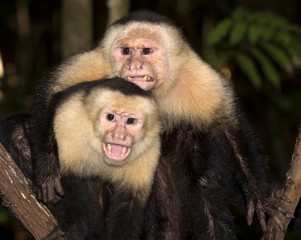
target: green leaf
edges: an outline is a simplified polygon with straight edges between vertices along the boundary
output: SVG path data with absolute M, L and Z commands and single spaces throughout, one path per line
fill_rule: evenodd
M 297 34 L 300 38 L 301 34 L 301 29 L 298 25 L 294 24 L 289 23 L 291 24 L 289 24 L 289 29 L 288 30 L 294 33 L 295 34 Z
M 264 75 L 265 75 L 266 79 L 276 88 L 279 89 L 280 87 L 280 78 L 278 72 L 275 68 L 272 62 L 258 49 L 257 49 L 254 48 L 250 50 L 251 53 L 254 57 L 259 63 Z
M 263 31 L 262 40 L 266 41 L 266 42 L 270 41 L 270 38 L 271 40 L 274 34 L 274 29 L 270 27 L 266 26 L 268 27 L 263 27 Z
M 262 43 L 261 46 L 272 58 L 277 64 L 288 72 L 292 73 L 292 67 L 291 62 L 287 55 L 282 49 L 271 43 Z
M 254 25 L 256 24 L 252 25 L 249 29 L 248 34 L 248 40 L 249 40 L 251 44 L 256 44 L 261 36 L 262 36 L 265 29 L 258 25 Z
M 288 50 L 292 56 L 296 57 L 301 58 L 301 46 L 300 41 L 296 40 L 293 40 L 291 44 L 288 48 Z
M 246 22 L 236 22 L 230 34 L 230 43 L 231 45 L 235 45 L 241 41 L 242 41 L 247 30 L 247 26 Z
M 254 86 L 254 87 L 258 89 L 261 87 L 262 79 L 259 73 L 255 63 L 252 58 L 247 55 L 243 53 L 239 53 L 237 56 L 237 61 L 238 65 L 241 70 L 250 80 Z
M 275 34 L 275 38 L 273 38 L 274 41 L 278 43 L 284 47 L 289 47 L 291 45 L 293 38 L 294 37 L 290 35 L 286 32 L 282 31 L 278 31 L 276 35 Z
M 228 18 L 223 20 L 214 28 L 214 29 L 209 36 L 209 42 L 213 44 L 219 43 L 228 33 L 231 25 L 232 25 L 232 20 Z
M 8 215 L 4 212 L 2 211 L 0 211 L 0 223 L 4 223 L 8 221 L 9 219 Z
M 225 63 L 229 61 L 229 60 L 232 56 L 233 55 L 233 51 L 220 51 L 217 58 L 216 55 L 214 58 L 206 59 L 209 63 L 209 64 L 213 66 L 214 68 L 219 69 L 225 65 Z
M 246 9 L 242 7 L 238 7 L 232 12 L 231 17 L 231 18 L 235 19 L 235 21 L 239 20 L 239 21 L 246 18 L 246 16 L 250 15 L 249 14 L 249 11 Z

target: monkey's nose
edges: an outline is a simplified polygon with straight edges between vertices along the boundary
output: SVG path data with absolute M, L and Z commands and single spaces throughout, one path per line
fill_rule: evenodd
M 135 61 L 128 63 L 127 68 L 129 71 L 140 70 L 142 70 L 144 68 L 144 64 L 142 62 L 138 61 Z
M 113 133 L 112 134 L 111 136 L 113 140 L 123 142 L 127 140 L 127 138 L 126 134 L 122 133 L 117 133 L 119 132 L 115 133 L 117 132 Z

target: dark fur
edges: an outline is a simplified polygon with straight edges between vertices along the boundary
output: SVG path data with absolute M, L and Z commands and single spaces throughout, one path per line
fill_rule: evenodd
M 130 96 L 140 96 L 150 98 L 151 96 L 151 92 L 142 90 L 142 89 L 135 85 L 129 82 L 127 82 L 121 79 L 116 77 L 116 78 L 107 79 L 103 79 L 87 82 L 80 83 L 69 88 L 63 91 L 56 93 L 52 98 L 50 104 L 50 108 L 51 110 L 49 116 L 53 116 L 54 114 L 54 109 L 58 108 L 59 105 L 71 96 L 77 92 L 82 91 L 86 92 L 85 93 L 83 97 L 87 96 L 90 92 L 92 88 L 99 87 L 106 89 L 109 89 L 114 91 L 118 91 L 125 95 Z
M 0 141 L 4 147 L 11 155 L 11 156 L 19 167 L 25 176 L 29 179 L 33 178 L 31 155 L 31 149 L 29 145 L 29 124 L 30 114 L 23 112 L 21 113 L 15 113 L 1 120 L 0 121 Z
M 147 10 L 141 10 L 132 13 L 114 22 L 113 25 L 118 24 L 124 25 L 131 21 L 148 22 L 159 24 L 162 23 L 168 24 L 174 26 L 175 26 L 175 24 L 172 20 L 165 16 L 151 12 Z

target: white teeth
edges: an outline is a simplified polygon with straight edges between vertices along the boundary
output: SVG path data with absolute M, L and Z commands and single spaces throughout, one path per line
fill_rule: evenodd
M 112 148 L 111 144 L 108 144 L 108 150 L 110 155 L 113 155 L 111 151 L 112 149 Z
M 127 148 L 128 147 L 123 147 L 121 155 L 123 157 Z
M 112 145 L 111 144 L 107 144 L 108 152 L 111 156 L 115 156 L 112 152 Z M 121 155 L 119 156 L 123 157 L 124 156 L 127 149 L 127 147 L 123 147 L 122 150 Z
M 151 79 L 152 78 L 146 75 L 145 75 L 140 79 L 143 81 L 150 81 Z M 135 77 L 131 77 L 129 76 L 125 78 L 127 79 L 126 80 L 130 81 L 134 80 Z

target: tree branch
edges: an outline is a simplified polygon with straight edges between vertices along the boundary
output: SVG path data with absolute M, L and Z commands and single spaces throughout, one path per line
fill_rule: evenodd
M 283 207 L 292 215 L 294 215 L 295 208 L 299 202 L 301 195 L 301 124 L 299 130 L 296 141 L 294 151 L 290 165 L 290 168 L 286 175 L 286 178 L 283 190 L 284 195 L 290 199 L 291 203 L 283 201 Z M 264 234 L 263 239 L 266 240 L 280 240 L 284 239 L 285 233 L 279 227 L 271 218 L 268 223 L 268 231 Z M 290 221 L 291 220 L 280 214 L 279 213 L 279 217 L 286 231 Z
M 37 240 L 43 239 L 51 233 L 57 225 L 57 221 L 47 207 L 36 200 L 33 193 L 30 188 L 28 182 L 18 167 L 9 155 L 0 142 L 0 191 L 3 205 L 9 208 L 11 211 L 19 220 L 23 225 L 33 236 Z

